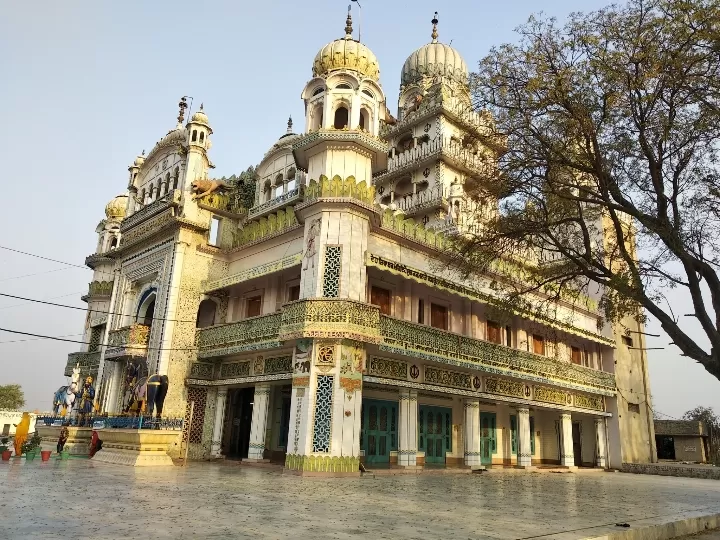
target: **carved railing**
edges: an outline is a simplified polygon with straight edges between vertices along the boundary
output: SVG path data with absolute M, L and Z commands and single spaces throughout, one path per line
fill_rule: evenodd
M 176 206 L 180 204 L 182 191 L 178 189 L 174 189 L 158 199 L 143 207 L 124 219 L 120 228 L 121 232 L 125 232 L 142 222 L 172 206 Z
M 321 175 L 318 181 L 311 179 L 307 187 L 305 195 L 305 200 L 306 204 L 316 199 L 323 198 L 351 198 L 371 207 L 375 206 L 375 188 L 366 184 L 365 180 L 358 182 L 354 176 L 349 176 L 343 180 L 338 174 L 331 179 Z
M 306 337 L 327 338 L 344 338 L 373 343 L 379 342 L 380 338 L 379 330 L 380 322 L 379 307 L 356 301 L 318 298 L 295 301 L 285 305 L 282 312 L 282 322 L 280 330 L 280 340 L 286 340 Z
M 259 205 L 255 206 L 248 211 L 248 219 L 253 219 L 275 210 L 297 202 L 298 201 L 302 200 L 304 192 L 304 186 L 299 186 L 284 194 Z
M 67 378 L 73 375 L 73 369 L 77 366 L 80 370 L 80 375 L 83 377 L 91 376 L 96 380 L 100 362 L 100 351 L 94 352 L 77 352 L 69 354 L 64 373 Z
M 108 346 L 105 355 L 106 358 L 115 358 L 129 356 L 146 356 L 150 330 L 150 326 L 139 324 L 132 324 L 132 325 L 109 332 L 108 341 Z
M 88 296 L 111 296 L 114 282 L 112 281 L 94 281 L 89 283 Z
M 294 207 L 289 206 L 256 220 L 248 223 L 234 234 L 232 246 L 235 248 L 257 242 L 266 240 L 284 233 L 300 226 L 294 211 Z
M 486 368 L 521 378 L 525 375 L 597 388 L 608 391 L 615 390 L 615 378 L 612 373 L 604 372 L 516 349 L 405 321 L 382 315 L 380 319 L 380 329 L 383 344 L 412 355 L 430 355 L 471 362 Z
M 196 330 L 196 344 L 198 348 L 198 358 L 206 358 L 233 354 L 237 352 L 270 348 L 279 346 L 278 337 L 281 320 L 280 312 L 251 318 L 236 322 L 218 325 Z
M 404 211 L 408 217 L 418 212 L 441 207 L 447 207 L 447 195 L 445 187 L 441 185 L 437 185 L 418 193 L 414 193 L 402 196 L 395 196 L 394 201 L 398 208 Z

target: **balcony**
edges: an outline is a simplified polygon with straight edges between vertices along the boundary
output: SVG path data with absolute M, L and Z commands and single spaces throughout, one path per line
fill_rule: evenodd
M 279 347 L 278 337 L 280 328 L 281 318 L 281 313 L 272 313 L 272 314 L 251 318 L 236 322 L 214 326 L 197 330 L 196 335 L 196 344 L 198 348 L 198 359 L 232 355 L 240 352 L 258 350 Z
M 284 306 L 282 314 L 282 324 L 280 330 L 280 337 L 282 341 L 307 337 L 339 339 L 351 339 L 371 343 L 380 343 L 380 314 L 377 306 L 351 300 L 340 300 L 324 298 L 315 298 L 296 301 Z
M 176 207 L 180 205 L 182 194 L 182 190 L 170 190 L 167 194 L 141 208 L 123 220 L 120 230 L 123 233 L 139 224 L 171 207 Z
M 438 361 L 438 358 L 472 363 L 487 372 L 543 382 L 555 382 L 571 387 L 579 385 L 595 388 L 605 393 L 612 393 L 616 388 L 614 374 L 585 367 L 516 349 L 410 322 L 383 315 L 380 318 L 380 332 L 382 336 L 382 349 L 395 353 Z
M 100 362 L 100 351 L 94 352 L 77 352 L 69 354 L 65 369 L 64 375 L 70 378 L 73 374 L 73 370 L 76 366 L 79 367 L 81 376 L 84 377 L 91 376 L 96 380 Z
M 406 216 L 410 217 L 418 213 L 438 208 L 448 209 L 448 204 L 446 190 L 443 186 L 439 185 L 427 189 L 424 191 L 401 196 L 395 195 L 394 202 L 400 210 L 403 210 Z
M 105 359 L 111 359 L 127 357 L 143 357 L 147 355 L 147 348 L 150 331 L 150 326 L 138 324 L 134 324 L 123 328 L 109 332 L 108 345 L 105 355 Z
M 304 191 L 304 186 L 301 185 L 280 196 L 274 198 L 262 204 L 255 206 L 248 211 L 248 219 L 251 220 L 260 217 L 289 205 L 295 204 L 303 199 Z
M 86 296 L 83 297 L 83 299 L 88 299 L 92 297 L 110 297 L 112 294 L 114 282 L 112 280 L 108 281 L 94 281 L 89 284 L 88 292 Z

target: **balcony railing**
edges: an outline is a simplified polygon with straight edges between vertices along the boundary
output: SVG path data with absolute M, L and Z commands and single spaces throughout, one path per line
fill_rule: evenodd
M 279 347 L 278 337 L 281 320 L 281 313 L 272 313 L 272 314 L 251 318 L 236 322 L 214 326 L 197 330 L 196 335 L 196 344 L 198 348 L 198 358 L 208 358 L 233 354 L 239 352 Z
M 394 351 L 421 357 L 427 355 L 471 362 L 494 371 L 501 370 L 504 374 L 523 378 L 528 375 L 538 378 L 588 386 L 610 391 L 615 390 L 615 376 L 610 373 L 580 366 L 551 358 L 426 326 L 382 315 L 380 319 L 380 328 L 383 344 L 391 347 Z
M 124 232 L 134 227 L 140 223 L 159 213 L 172 206 L 179 206 L 183 191 L 177 190 L 171 190 L 166 194 L 136 211 L 132 214 L 124 219 L 121 225 L 121 232 Z
M 150 330 L 150 326 L 139 324 L 134 324 L 123 328 L 109 332 L 108 343 L 108 347 L 105 354 L 105 358 L 116 358 L 129 356 L 134 357 L 138 357 L 146 356 Z
M 304 186 L 299 186 L 284 194 L 259 205 L 255 206 L 248 211 L 248 219 L 253 219 L 271 212 L 302 200 L 304 192 Z
M 94 281 L 89 283 L 88 296 L 111 296 L 114 282 L 112 280 L 108 281 Z
M 351 300 L 342 300 L 326 298 L 316 298 L 296 301 L 284 306 L 282 314 L 282 325 L 280 331 L 280 340 L 286 340 L 307 337 L 337 338 L 354 339 L 365 342 L 377 343 L 380 339 L 379 330 L 380 317 L 379 310 L 377 306 Z
M 69 354 L 64 374 L 67 377 L 71 377 L 75 368 L 79 367 L 81 376 L 85 377 L 90 376 L 96 379 L 100 361 L 100 351 L 94 352 L 77 352 Z
M 402 196 L 395 195 L 394 202 L 399 209 L 403 210 L 406 216 L 411 216 L 418 212 L 424 211 L 441 207 L 447 208 L 448 205 L 446 189 L 442 185 L 437 185 L 418 193 L 414 193 Z

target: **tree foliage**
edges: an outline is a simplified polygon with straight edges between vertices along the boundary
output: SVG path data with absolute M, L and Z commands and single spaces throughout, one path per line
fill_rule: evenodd
M 255 167 L 251 166 L 243 172 L 240 175 L 234 183 L 236 191 L 236 196 L 241 206 L 249 210 L 254 205 L 256 186 L 256 174 Z
M 25 399 L 23 391 L 19 384 L 0 385 L 0 409 L 9 409 L 13 410 L 21 408 L 25 405 Z
M 644 309 L 657 320 L 683 354 L 700 362 L 708 371 L 720 379 L 720 241 L 720 176 L 717 162 L 720 118 L 720 2 L 716 0 L 631 0 L 625 7 L 612 6 L 595 12 L 572 14 L 563 26 L 553 19 L 534 17 L 518 29 L 520 42 L 496 47 L 480 62 L 478 72 L 471 75 L 471 89 L 476 107 L 490 111 L 496 131 L 506 137 L 506 150 L 496 155 L 496 173 L 482 180 L 475 197 L 499 204 L 498 212 L 484 215 L 485 226 L 457 245 L 454 262 L 467 272 L 486 271 L 499 260 L 536 260 L 536 269 L 507 295 L 521 296 L 531 290 L 557 295 L 581 291 L 597 297 L 606 320 L 619 321 L 629 315 L 638 318 Z M 674 312 L 664 293 L 675 288 L 691 297 L 696 318 L 710 346 L 699 345 L 687 332 L 692 320 Z

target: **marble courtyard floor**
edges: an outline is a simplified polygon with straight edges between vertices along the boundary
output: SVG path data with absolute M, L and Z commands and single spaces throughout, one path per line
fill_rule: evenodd
M 66 462 L 0 462 L 0 539 L 55 538 L 123 538 L 194 538 L 405 539 L 454 538 L 523 539 L 536 538 L 566 540 L 595 536 L 602 530 L 613 531 L 616 523 L 658 519 L 672 515 L 720 513 L 720 481 L 600 472 L 563 473 L 494 471 L 480 475 L 451 475 L 435 474 L 322 479 L 287 476 L 275 470 L 232 464 L 192 463 L 186 468 L 176 467 L 160 470 L 144 470 L 73 459 Z

